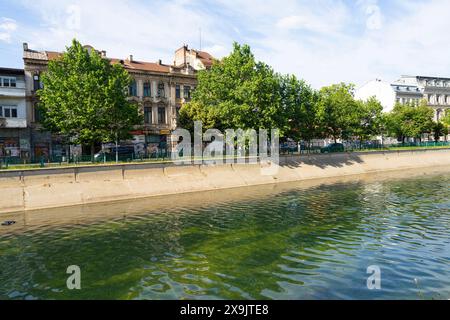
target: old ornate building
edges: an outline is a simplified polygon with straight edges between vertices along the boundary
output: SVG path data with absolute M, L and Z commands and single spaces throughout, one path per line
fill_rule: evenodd
M 95 51 L 112 63 L 122 64 L 132 77 L 133 81 L 129 88 L 129 99 L 139 105 L 144 117 L 144 123 L 133 132 L 136 152 L 147 154 L 156 150 L 166 149 L 170 141 L 171 133 L 177 126 L 179 111 L 184 102 L 189 101 L 197 83 L 196 74 L 198 70 L 207 69 L 212 65 L 213 59 L 208 53 L 189 49 L 186 45 L 175 51 L 174 64 L 165 64 L 160 60 L 153 62 L 137 61 L 132 55 L 123 59 L 111 58 L 107 56 L 105 51 Z M 32 148 L 34 156 L 63 154 L 66 152 L 59 137 L 51 135 L 47 132 L 41 132 L 40 117 L 36 92 L 41 86 L 40 77 L 46 69 L 49 60 L 57 59 L 61 54 L 57 52 L 31 50 L 25 42 L 23 54 L 25 69 L 27 105 L 30 112 L 30 122 L 33 129 L 33 135 Z M 84 46 L 91 51 L 96 49 L 90 46 Z

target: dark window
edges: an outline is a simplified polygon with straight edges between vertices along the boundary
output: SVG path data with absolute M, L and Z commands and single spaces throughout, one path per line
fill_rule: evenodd
M 180 85 L 176 85 L 176 99 L 181 99 L 181 92 Z
M 11 117 L 13 118 L 17 118 L 17 109 L 16 108 L 12 108 L 11 111 Z
M 12 87 L 16 87 L 16 78 L 11 78 L 10 81 L 10 86 Z
M 39 90 L 40 88 L 40 79 L 39 75 L 34 75 L 33 78 L 33 86 L 35 91 Z
M 166 123 L 165 108 L 166 107 L 158 107 L 158 123 L 160 124 L 164 124 Z
M 10 108 L 5 108 L 4 113 L 4 117 L 6 118 L 10 118 L 11 116 Z
M 3 117 L 3 108 L 4 107 L 0 106 L 0 117 Z
M 3 86 L 5 87 L 9 87 L 10 85 L 10 79 L 8 78 L 3 78 Z
M 151 124 L 152 122 L 152 108 L 150 107 L 144 107 L 144 120 L 145 124 Z
M 132 81 L 132 82 L 129 88 L 129 95 L 135 97 L 133 96 L 137 96 L 137 86 L 135 81 Z
M 144 88 L 143 88 L 144 90 L 143 95 L 144 93 L 144 97 L 150 97 L 151 95 L 151 86 L 150 82 L 145 82 L 144 84 Z
M 191 95 L 191 87 L 189 86 L 184 86 L 184 98 L 186 99 L 190 99 Z

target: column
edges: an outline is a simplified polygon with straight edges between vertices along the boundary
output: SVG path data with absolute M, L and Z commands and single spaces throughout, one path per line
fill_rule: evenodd
M 143 97 L 143 80 L 141 79 L 136 79 L 137 91 L 137 96 L 141 98 Z
M 158 122 L 158 106 L 153 105 L 152 108 L 152 122 L 153 124 L 157 124 Z

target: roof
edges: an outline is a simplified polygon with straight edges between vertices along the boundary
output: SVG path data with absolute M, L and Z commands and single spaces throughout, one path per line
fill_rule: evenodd
M 196 51 L 195 49 L 195 51 L 197 54 L 197 56 L 201 61 L 204 65 L 205 67 L 209 67 L 212 66 L 213 62 L 214 62 L 214 58 L 208 53 L 203 51 Z
M 5 75 L 24 75 L 24 69 L 20 69 L 4 67 L 0 67 L 0 74 Z
M 61 57 L 62 55 L 62 53 L 58 52 L 49 51 L 45 51 L 46 55 L 48 60 L 56 60 L 56 59 Z
M 118 63 L 122 64 L 127 70 L 132 71 L 134 70 L 139 71 L 143 71 L 161 73 L 170 73 L 171 67 L 174 68 L 175 66 L 168 65 L 160 63 L 147 62 L 125 59 L 121 59 L 105 57 L 107 59 L 113 64 Z M 41 52 L 28 49 L 24 51 L 24 59 L 30 59 L 46 61 L 50 61 L 55 60 L 62 56 L 62 52 L 48 51 Z M 207 68 L 211 67 L 215 59 L 208 53 L 203 51 L 193 50 L 198 58 L 203 64 Z
M 120 59 L 108 58 L 112 64 L 120 63 L 127 69 L 129 70 L 157 72 L 162 73 L 169 73 L 170 71 L 170 66 L 162 64 L 156 63 L 137 61 L 122 60 Z
M 147 62 L 139 61 L 131 61 L 124 59 L 111 58 L 107 58 L 112 64 L 121 63 L 126 69 L 131 70 L 136 70 L 164 73 L 170 73 L 170 66 L 162 64 L 156 63 Z M 42 52 L 38 52 L 29 50 L 24 56 L 26 58 L 42 60 L 46 60 L 50 61 L 55 60 L 62 56 L 61 52 L 48 51 Z

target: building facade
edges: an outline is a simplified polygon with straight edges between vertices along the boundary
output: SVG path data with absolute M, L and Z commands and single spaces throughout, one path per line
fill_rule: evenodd
M 30 130 L 28 126 L 27 115 L 25 81 L 25 74 L 23 69 L 0 68 L 0 157 L 12 157 L 27 160 L 30 156 Z
M 174 64 L 165 64 L 160 60 L 154 62 L 136 61 L 132 55 L 124 59 L 111 58 L 106 56 L 106 51 L 98 51 L 89 45 L 84 47 L 90 51 L 94 50 L 105 59 L 115 64 L 121 64 L 128 72 L 133 80 L 129 88 L 129 100 L 138 105 L 144 116 L 144 123 L 136 128 L 132 133 L 136 153 L 145 155 L 163 150 L 169 149 L 171 144 L 171 132 L 176 129 L 180 108 L 191 99 L 192 92 L 197 84 L 196 71 L 209 68 L 212 64 L 212 57 L 206 53 L 190 49 L 186 46 L 176 50 Z M 58 59 L 62 53 L 55 52 L 30 50 L 25 42 L 23 54 L 25 70 L 27 105 L 30 111 L 29 116 L 33 134 L 32 147 L 34 157 L 50 155 L 68 154 L 60 137 L 42 131 L 40 124 L 41 117 L 38 109 L 39 102 L 35 92 L 41 87 L 40 79 L 50 60 Z
M 450 112 L 450 78 L 429 77 L 419 76 L 403 76 L 393 83 L 388 83 L 377 79 L 369 82 L 356 90 L 355 95 L 356 99 L 366 100 L 371 97 L 375 97 L 382 103 L 385 112 L 391 111 L 396 103 L 407 104 L 405 103 L 419 104 L 421 100 L 426 100 L 429 107 L 435 111 L 434 121 L 438 121 L 444 116 L 446 112 Z

